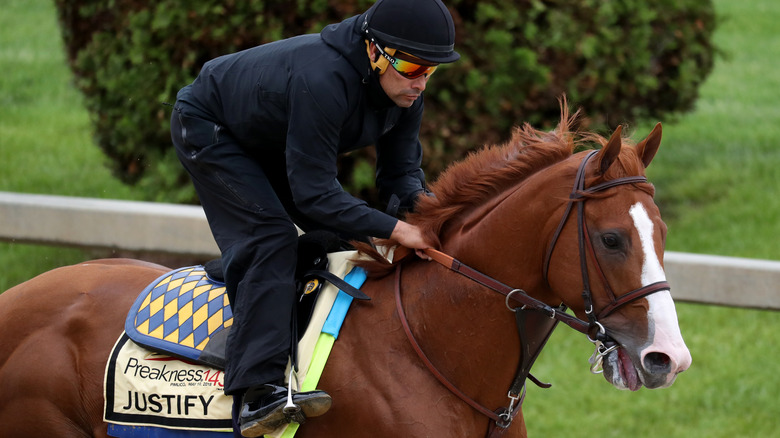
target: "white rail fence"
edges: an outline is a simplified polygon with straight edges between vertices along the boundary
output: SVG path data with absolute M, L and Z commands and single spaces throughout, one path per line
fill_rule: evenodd
M 50 245 L 121 250 L 131 252 L 169 254 L 196 257 L 214 257 L 220 254 L 212 238 L 201 207 L 170 204 L 0 192 L 0 240 Z M 665 268 L 676 300 L 741 307 L 780 310 L 780 262 L 775 261 L 671 252 L 665 254 Z

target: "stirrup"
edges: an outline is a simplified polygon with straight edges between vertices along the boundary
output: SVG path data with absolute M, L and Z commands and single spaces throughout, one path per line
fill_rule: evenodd
M 300 416 L 305 418 L 301 413 L 301 407 L 293 402 L 293 397 L 292 382 L 294 371 L 295 370 L 291 369 L 289 375 L 287 389 L 287 402 L 283 409 L 285 415 L 288 419 L 296 417 L 300 414 Z M 296 382 L 297 384 L 297 377 Z

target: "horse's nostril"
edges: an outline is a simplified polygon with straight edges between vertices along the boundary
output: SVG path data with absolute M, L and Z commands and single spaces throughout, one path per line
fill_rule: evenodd
M 666 374 L 671 372 L 671 360 L 667 354 L 654 352 L 646 354 L 643 360 L 643 365 L 646 371 L 652 374 Z

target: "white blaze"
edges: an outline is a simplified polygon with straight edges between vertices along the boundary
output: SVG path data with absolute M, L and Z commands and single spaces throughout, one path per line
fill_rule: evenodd
M 646 297 L 649 303 L 648 317 L 654 334 L 651 344 L 640 353 L 642 357 L 651 352 L 662 352 L 668 355 L 672 361 L 671 383 L 676 373 L 687 369 L 691 362 L 691 357 L 680 332 L 675 306 L 669 291 L 663 290 L 652 294 Z M 641 277 L 642 287 L 666 279 L 665 274 L 655 251 L 653 236 L 654 226 L 642 204 L 638 202 L 630 208 L 629 212 L 637 229 L 641 243 L 644 256 Z
M 665 274 L 657 257 L 653 241 L 654 226 L 642 204 L 638 202 L 630 208 L 629 212 L 633 220 L 638 232 L 644 255 L 644 260 L 642 268 L 641 281 L 643 286 L 657 282 L 666 280 Z

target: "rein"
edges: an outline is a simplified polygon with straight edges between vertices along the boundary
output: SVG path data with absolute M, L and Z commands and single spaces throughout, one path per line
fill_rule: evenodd
M 440 251 L 430 248 L 424 250 L 425 254 L 441 265 L 468 278 L 473 281 L 504 296 L 507 308 L 515 313 L 523 353 L 517 373 L 507 395 L 510 401 L 508 407 L 491 411 L 462 392 L 441 373 L 424 353 L 411 330 L 401 300 L 401 278 L 402 264 L 398 264 L 395 275 L 395 297 L 398 314 L 405 332 L 414 350 L 432 374 L 451 392 L 473 408 L 494 421 L 488 432 L 488 437 L 501 436 L 520 410 L 525 394 L 525 380 L 530 379 L 538 385 L 545 388 L 552 385 L 539 382 L 529 371 L 559 321 L 587 336 L 597 346 L 592 359 L 591 371 L 596 373 L 603 357 L 618 346 L 610 337 L 598 319 L 606 317 L 622 306 L 656 292 L 671 288 L 665 280 L 641 287 L 618 297 L 614 294 L 598 262 L 585 224 L 584 205 L 588 195 L 621 185 L 648 182 L 645 176 L 622 177 L 585 189 L 585 169 L 589 159 L 599 151 L 592 151 L 580 163 L 567 207 L 546 253 L 543 273 L 546 281 L 552 252 L 576 202 L 577 208 L 578 241 L 583 287 L 582 295 L 588 322 L 566 313 L 566 306 L 553 307 L 527 294 L 524 290 L 511 287 L 475 269 Z M 597 315 L 593 308 L 593 299 L 588 272 L 587 259 L 589 253 L 611 301 Z M 612 347 L 606 347 L 606 343 L 613 343 Z M 518 305 L 513 308 L 510 301 Z
M 415 338 L 412 332 L 401 301 L 400 289 L 401 281 L 401 265 L 399 265 L 395 273 L 395 297 L 397 310 L 405 332 L 413 348 L 432 374 L 448 389 L 454 394 L 473 408 L 498 423 L 503 421 L 501 416 L 497 413 L 488 409 L 472 399 L 461 391 L 453 384 L 437 369 L 424 352 Z
M 528 295 L 524 290 L 511 287 L 473 268 L 446 254 L 432 248 L 424 249 L 425 254 L 441 265 L 470 279 L 504 296 L 508 308 L 513 311 L 518 307 L 510 307 L 510 300 L 519 303 L 524 310 L 531 310 L 540 312 L 555 320 L 559 321 L 584 334 L 588 334 L 590 324 L 566 313 L 564 308 L 551 306 Z

